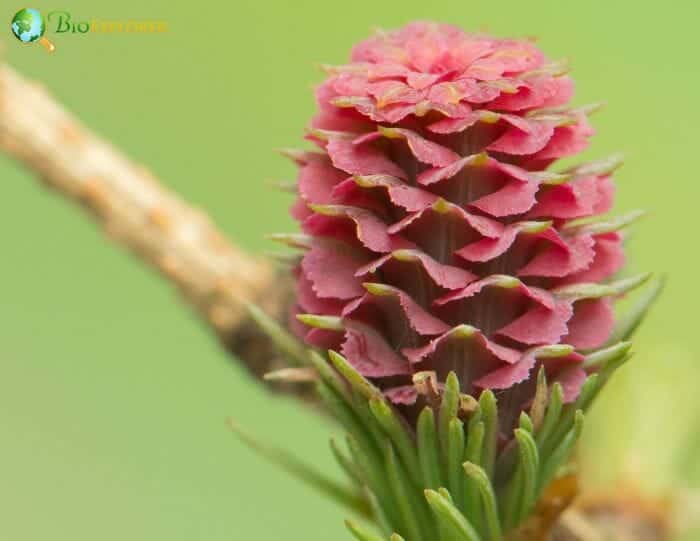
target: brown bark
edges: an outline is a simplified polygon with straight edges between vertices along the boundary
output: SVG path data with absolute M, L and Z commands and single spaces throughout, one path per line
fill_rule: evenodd
M 0 150 L 18 160 L 59 193 L 88 209 L 111 239 L 119 243 L 156 269 L 180 290 L 187 302 L 197 310 L 229 350 L 241 360 L 256 377 L 277 367 L 273 348 L 248 315 L 245 303 L 254 302 L 275 318 L 281 318 L 286 308 L 289 280 L 281 279 L 271 265 L 242 251 L 229 241 L 204 213 L 188 204 L 158 182 L 146 167 L 132 162 L 112 146 L 87 129 L 51 97 L 41 85 L 28 81 L 8 66 L 0 64 Z

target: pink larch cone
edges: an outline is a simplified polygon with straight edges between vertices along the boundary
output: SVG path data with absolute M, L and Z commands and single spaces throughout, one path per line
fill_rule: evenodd
M 453 26 L 418 22 L 397 31 L 379 34 L 354 47 L 350 64 L 328 68 L 329 76 L 316 91 L 319 110 L 307 135 L 322 151 L 297 153 L 299 198 L 291 210 L 306 235 L 306 252 L 298 269 L 296 313 L 329 317 L 300 317 L 315 328 L 294 324 L 309 345 L 338 350 L 410 418 L 423 400 L 411 381 L 415 372 L 436 371 L 440 387 L 450 370 L 457 373 L 463 392 L 477 396 L 484 389 L 493 389 L 509 425 L 533 397 L 537 372 L 542 365 L 550 382 L 561 382 L 567 402 L 575 399 L 586 377 L 582 352 L 605 345 L 613 329 L 612 301 L 620 289 L 595 287 L 618 271 L 624 263 L 621 236 L 616 230 L 579 220 L 609 211 L 615 192 L 609 175 L 619 163 L 612 159 L 555 173 L 551 166 L 558 160 L 581 153 L 593 132 L 586 117 L 587 109 L 568 106 L 574 87 L 559 63 L 549 61 L 533 43 L 466 33 Z

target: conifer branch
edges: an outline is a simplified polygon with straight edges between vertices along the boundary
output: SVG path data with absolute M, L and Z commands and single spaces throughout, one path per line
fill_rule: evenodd
M 204 212 L 191 206 L 161 184 L 147 168 L 131 161 L 111 145 L 90 131 L 53 99 L 41 85 L 27 80 L 6 64 L 0 64 L 0 150 L 19 161 L 59 194 L 79 204 L 92 215 L 110 239 L 122 245 L 149 265 L 158 269 L 163 277 L 177 287 L 231 351 L 242 359 L 255 375 L 260 375 L 274 368 L 274 353 L 268 339 L 259 332 L 246 307 L 252 301 L 278 319 L 286 309 L 287 289 L 270 264 L 244 252 L 227 239 Z
M 274 319 L 281 320 L 286 313 L 291 286 L 284 276 L 290 273 L 277 273 L 272 266 L 244 252 L 231 243 L 203 212 L 194 208 L 166 188 L 144 167 L 133 163 L 111 145 L 88 130 L 50 96 L 41 85 L 28 81 L 5 64 L 0 64 L 0 151 L 19 161 L 59 194 L 81 205 L 90 212 L 109 237 L 161 272 L 162 276 L 177 287 L 232 353 L 241 359 L 253 374 L 261 378 L 263 374 L 288 365 L 277 357 L 273 343 L 258 327 L 262 319 L 268 331 L 275 330 L 272 320 L 266 320 L 258 309 L 248 309 L 253 302 Z M 616 534 L 631 532 L 648 534 L 645 540 L 666 540 L 666 532 L 642 513 L 637 521 L 628 520 L 630 506 L 618 508 L 609 502 L 602 502 L 594 509 L 573 509 L 549 531 L 559 517 L 560 508 L 541 531 L 540 516 L 509 535 L 508 540 L 532 539 L 572 541 L 581 539 L 582 523 L 594 531 L 603 529 L 596 519 L 607 511 L 615 518 L 619 517 Z M 451 504 L 440 491 L 430 494 L 439 513 L 451 512 Z M 388 423 L 393 420 L 380 408 L 385 403 L 376 401 L 374 415 Z M 363 393 L 373 392 L 373 387 L 364 386 L 363 378 L 351 381 Z M 410 462 L 412 472 L 425 470 L 423 462 Z M 405 441 L 398 440 L 404 453 L 398 455 L 401 460 L 406 460 Z M 393 423 L 381 426 L 395 436 Z M 327 394 L 338 401 L 335 391 L 330 385 Z M 336 364 L 335 368 L 342 374 L 346 365 Z M 459 522 L 459 515 L 453 514 L 458 528 L 465 526 Z M 336 372 L 328 371 L 324 377 L 337 376 Z M 381 503 L 388 505 L 392 503 L 385 497 Z M 351 420 L 356 412 L 349 410 Z

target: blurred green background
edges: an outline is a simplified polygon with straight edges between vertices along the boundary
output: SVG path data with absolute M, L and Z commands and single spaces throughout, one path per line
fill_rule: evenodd
M 159 0 L 107 2 L 64 0 L 33 5 L 40 10 L 68 9 L 75 19 L 162 19 L 171 25 L 167 35 L 57 35 L 55 55 L 18 43 L 8 31 L 2 36 L 7 60 L 26 75 L 40 80 L 82 120 L 153 171 L 187 199 L 206 209 L 230 236 L 250 251 L 269 249 L 262 235 L 294 227 L 286 212 L 288 197 L 268 190 L 264 180 L 291 178 L 294 167 L 273 153 L 274 148 L 297 145 L 314 107 L 311 88 L 322 79 L 315 63 L 345 61 L 349 48 L 374 26 L 393 27 L 419 17 L 451 22 L 473 30 L 484 27 L 499 35 L 536 35 L 549 56 L 571 58 L 580 103 L 604 100 L 608 106 L 592 120 L 600 132 L 587 156 L 601 156 L 621 149 L 628 164 L 618 173 L 619 209 L 647 208 L 653 212 L 637 227 L 629 248 L 632 266 L 670 275 L 670 286 L 637 340 L 635 365 L 626 368 L 589 423 L 587 439 L 590 449 L 604 449 L 600 472 L 619 469 L 620 457 L 633 444 L 636 458 L 625 466 L 659 482 L 673 478 L 675 444 L 692 434 L 700 344 L 697 339 L 698 267 L 697 221 L 700 186 L 696 178 L 698 109 L 697 2 L 684 1 L 648 4 L 631 1 L 404 1 L 400 2 L 240 1 L 199 4 Z M 327 445 L 329 426 L 291 401 L 272 398 L 229 361 L 200 321 L 155 274 L 108 243 L 83 214 L 39 186 L 31 174 L 0 155 L 0 243 L 2 247 L 0 333 L 0 538 L 18 541 L 160 539 L 172 541 L 251 539 L 345 540 L 341 511 L 275 470 L 241 446 L 223 425 L 228 414 L 267 438 L 285 444 L 326 471 L 334 471 Z M 3 1 L 0 17 L 9 20 L 24 3 Z

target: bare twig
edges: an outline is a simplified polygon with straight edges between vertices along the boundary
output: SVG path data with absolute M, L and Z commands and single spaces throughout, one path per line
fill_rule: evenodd
M 276 318 L 284 312 L 287 288 L 279 282 L 271 266 L 243 252 L 227 240 L 204 213 L 192 207 L 161 185 L 146 168 L 133 163 L 109 144 L 88 130 L 54 100 L 41 85 L 26 80 L 7 65 L 0 64 L 0 150 L 19 160 L 59 193 L 83 205 L 102 225 L 110 238 L 120 243 L 155 268 L 180 289 L 187 301 L 196 308 L 233 353 L 241 357 L 256 375 L 269 371 L 274 356 L 268 341 L 259 334 L 249 318 L 245 305 L 251 301 L 261 305 Z

